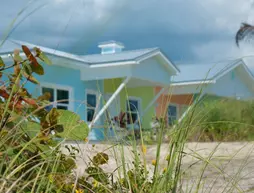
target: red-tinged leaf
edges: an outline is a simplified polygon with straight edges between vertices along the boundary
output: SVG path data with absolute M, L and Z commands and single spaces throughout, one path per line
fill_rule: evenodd
M 5 67 L 5 64 L 1 57 L 0 58 L 0 67 Z
M 9 103 L 9 108 L 11 109 L 15 108 L 14 109 L 19 112 L 20 111 L 25 107 L 23 106 L 21 101 L 18 101 L 14 103 L 13 102 Z
M 36 100 L 29 98 L 23 98 L 23 101 L 30 105 L 37 106 L 37 104 Z
M 52 64 L 51 60 L 38 48 L 36 46 L 34 49 L 36 53 L 36 56 L 40 58 L 43 62 L 49 65 L 53 65 Z
M 31 67 L 32 71 L 39 75 L 44 75 L 44 70 L 42 66 L 38 63 L 37 66 L 31 65 Z
M 27 46 L 23 45 L 22 44 L 22 49 L 26 56 L 29 60 L 33 66 L 36 66 L 34 67 L 38 66 L 38 63 L 36 59 L 31 52 Z
M 0 92 L 0 96 L 4 98 L 4 99 L 8 99 L 9 97 L 9 95 L 6 90 L 2 90 L 1 88 Z

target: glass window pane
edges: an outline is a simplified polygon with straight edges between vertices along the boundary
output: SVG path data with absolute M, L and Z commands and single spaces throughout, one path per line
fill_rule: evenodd
M 169 125 L 173 125 L 175 123 L 176 119 L 176 117 L 168 117 L 168 123 Z
M 68 110 L 68 107 L 66 106 L 61 106 L 57 105 L 57 109 L 59 109 Z
M 54 100 L 54 89 L 50 88 L 42 87 L 42 94 L 47 93 L 51 94 L 50 95 L 50 100 L 48 101 L 53 102 Z
M 137 119 L 138 121 L 138 114 L 136 113 L 128 113 L 127 116 L 127 123 L 130 124 L 134 123 Z
M 177 118 L 177 107 L 173 105 L 169 105 L 168 108 L 168 123 L 169 125 L 173 125 L 175 122 Z
M 177 114 L 177 110 L 176 106 L 170 105 L 168 107 L 168 115 L 171 116 L 176 116 Z
M 139 110 L 138 107 L 138 101 L 136 100 L 129 100 L 127 103 L 127 110 L 133 112 L 137 112 Z
M 65 101 L 58 102 L 60 103 L 69 104 L 69 92 L 65 90 L 57 90 L 57 101 L 62 100 L 67 100 Z
M 88 107 L 94 107 L 95 109 L 96 105 L 96 95 L 92 94 L 87 94 L 87 103 Z
M 94 119 L 93 118 L 95 111 L 94 109 L 87 109 L 87 121 L 90 122 Z

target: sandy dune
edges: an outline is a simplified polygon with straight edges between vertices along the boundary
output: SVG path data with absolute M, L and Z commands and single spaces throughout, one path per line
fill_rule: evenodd
M 216 149 L 204 173 L 202 180 L 203 185 L 199 192 L 226 192 L 231 188 L 235 188 L 229 192 L 254 192 L 254 143 L 242 143 L 235 143 L 187 143 L 184 151 L 188 154 L 192 154 L 196 156 L 202 156 L 205 160 L 197 162 L 197 159 L 190 155 L 184 157 L 182 169 L 185 171 L 182 182 L 183 186 L 183 192 L 194 192 L 197 182 L 200 177 L 202 169 L 210 154 Z M 70 143 L 80 148 L 81 152 L 77 162 L 78 164 L 78 171 L 81 176 L 83 173 L 89 160 L 88 157 L 93 157 L 97 152 L 106 151 L 110 157 L 109 163 L 103 166 L 107 172 L 111 172 L 116 168 L 117 164 L 115 158 L 120 159 L 123 151 L 126 160 L 128 160 L 129 165 L 131 165 L 132 155 L 130 146 L 116 146 L 113 148 L 109 148 L 113 145 L 103 144 L 96 144 L 94 148 L 91 144 L 84 144 Z M 154 167 L 150 164 L 154 158 L 155 160 L 156 146 L 147 146 L 146 160 L 151 171 Z M 163 143 L 161 154 L 161 164 L 162 169 L 166 163 L 165 157 L 168 155 L 168 145 Z M 190 190 L 192 186 L 192 191 Z

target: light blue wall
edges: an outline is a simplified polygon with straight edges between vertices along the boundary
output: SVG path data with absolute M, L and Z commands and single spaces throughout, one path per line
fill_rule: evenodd
M 103 81 L 99 80 L 91 81 L 81 81 L 81 75 L 80 70 L 74 69 L 53 65 L 49 66 L 47 65 L 43 65 L 45 73 L 43 76 L 41 76 L 34 74 L 35 78 L 41 83 L 50 83 L 54 84 L 67 86 L 72 88 L 74 100 L 74 112 L 80 115 L 81 119 L 86 121 L 86 89 L 94 90 L 102 94 L 104 93 Z M 102 128 L 94 128 L 90 133 L 90 140 L 102 140 L 104 137 L 104 132 Z M 36 97 L 40 95 L 40 86 L 32 83 L 28 81 L 25 86 L 32 95 Z M 12 73 L 14 69 L 10 69 L 5 72 Z M 100 105 L 103 105 L 102 99 Z M 8 63 L 5 65 L 9 65 L 12 63 Z M 8 79 L 3 78 L 4 81 Z M 101 125 L 103 121 L 103 117 L 101 123 Z
M 36 75 L 37 80 L 43 84 L 44 82 L 49 83 L 51 83 L 59 85 L 64 85 L 70 87 L 72 87 L 73 91 L 74 103 L 74 112 L 75 112 L 80 115 L 81 119 L 86 121 L 86 89 L 94 90 L 100 92 L 98 93 L 103 93 L 103 82 L 101 81 L 82 81 L 80 75 L 80 70 L 76 70 L 74 69 L 57 66 L 51 65 L 53 66 L 46 66 L 45 64 L 44 68 L 45 72 L 45 75 L 41 76 Z M 103 134 L 101 129 L 93 129 L 90 133 L 90 140 L 99 140 L 103 139 Z M 35 96 L 38 96 L 40 91 L 39 86 L 33 85 L 35 84 L 28 83 L 27 87 L 30 92 Z
M 152 81 L 163 84 L 169 85 L 171 78 L 169 74 L 168 70 L 165 66 L 160 64 L 157 60 L 156 58 L 151 58 L 142 62 L 138 65 L 133 65 L 132 70 L 132 76 L 138 78 L 145 80 Z M 144 70 L 145 68 L 145 72 L 144 74 Z
M 217 79 L 216 84 L 212 84 L 207 87 L 205 91 L 206 93 L 215 94 L 219 96 L 232 97 L 238 96 L 242 98 L 240 99 L 247 99 L 253 97 L 253 93 L 251 91 L 246 85 L 241 78 L 240 75 L 237 70 L 235 70 L 228 73 L 224 76 L 218 80 Z M 231 74 L 234 73 L 234 75 Z
M 37 80 L 43 84 L 44 83 L 49 83 L 71 87 L 73 89 L 74 105 L 74 111 L 80 115 L 83 120 L 86 120 L 85 109 L 86 102 L 85 99 L 86 99 L 85 94 L 85 89 L 91 89 L 103 92 L 103 86 L 102 81 L 81 81 L 80 76 L 80 71 L 74 69 L 57 66 L 51 65 L 53 66 L 44 66 L 45 74 L 41 76 L 36 75 Z M 29 83 L 26 86 L 30 92 L 35 96 L 39 96 L 40 92 L 39 86 Z

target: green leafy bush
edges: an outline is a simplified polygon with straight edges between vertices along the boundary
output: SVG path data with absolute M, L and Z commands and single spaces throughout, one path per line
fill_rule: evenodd
M 44 73 L 43 65 L 38 62 L 39 60 L 49 65 L 51 64 L 50 60 L 42 53 L 40 49 L 34 48 L 33 54 L 28 47 L 22 44 L 22 50 L 25 54 L 26 58 L 24 59 L 20 56 L 20 52 L 17 48 L 11 56 L 13 59 L 13 64 L 6 66 L 2 58 L 0 58 L 0 76 L 2 80 L 0 87 L 0 137 L 0 192 L 60 192 L 71 192 L 73 188 L 71 184 L 74 182 L 75 178 L 71 175 L 74 168 L 76 168 L 75 155 L 77 153 L 73 147 L 69 148 L 69 155 L 63 154 L 60 150 L 61 143 L 55 140 L 56 137 L 71 139 L 85 139 L 88 134 L 88 128 L 86 124 L 80 120 L 79 116 L 72 112 L 53 108 L 49 111 L 45 108 L 49 103 L 50 94 L 46 93 L 42 96 L 35 98 L 31 95 L 25 87 L 28 82 L 35 84 L 39 84 L 38 80 L 35 79 L 34 74 L 43 75 Z
M 190 136 L 190 139 L 195 139 L 201 141 L 233 141 L 254 140 L 254 129 L 253 125 L 254 121 L 254 101 L 242 101 L 233 99 L 218 98 L 210 100 L 205 99 L 196 107 L 194 115 L 195 119 L 192 124 L 194 129 Z

